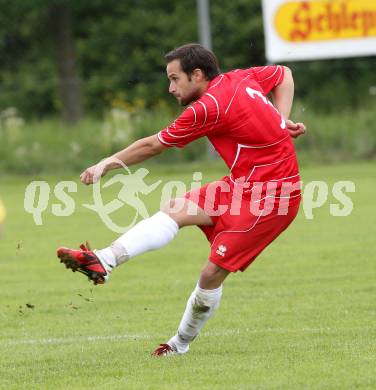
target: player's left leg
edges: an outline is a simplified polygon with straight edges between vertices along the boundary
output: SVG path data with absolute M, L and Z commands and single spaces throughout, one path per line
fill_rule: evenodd
M 173 353 L 182 354 L 188 352 L 190 343 L 195 339 L 205 324 L 214 313 L 219 306 L 222 293 L 222 283 L 230 272 L 209 261 L 205 266 L 201 273 L 199 281 L 195 289 L 188 300 L 186 308 L 176 334 L 165 344 L 161 344 L 153 353 L 154 356 L 164 356 Z
M 177 333 L 166 344 L 162 344 L 154 353 L 155 356 L 162 356 L 172 353 L 184 353 L 188 351 L 189 345 L 199 333 L 202 327 L 211 316 L 219 305 L 222 291 L 222 283 L 230 272 L 244 271 L 264 249 L 280 235 L 289 225 L 295 217 L 299 208 L 299 200 L 288 209 L 288 214 L 278 215 L 278 208 L 271 214 L 262 218 L 252 216 L 245 220 L 245 227 L 224 231 L 217 235 L 218 243 L 214 237 L 211 247 L 210 261 L 203 269 L 198 285 L 190 297 Z
M 102 284 L 107 280 L 113 268 L 117 267 L 132 258 L 146 252 L 158 249 L 168 244 L 177 234 L 180 227 L 191 225 L 209 226 L 214 224 L 209 216 L 193 202 L 185 198 L 171 199 L 161 210 L 149 218 L 145 219 L 141 221 L 111 244 L 109 247 L 100 250 L 92 251 L 83 245 L 77 250 L 63 247 L 58 249 L 58 256 L 67 268 L 84 273 L 91 280 L 96 284 Z

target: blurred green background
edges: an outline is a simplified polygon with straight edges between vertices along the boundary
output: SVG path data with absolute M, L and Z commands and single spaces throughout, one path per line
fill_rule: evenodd
M 120 149 L 137 138 L 155 133 L 171 121 L 179 111 L 175 99 L 169 96 L 163 55 L 176 46 L 198 40 L 197 13 L 196 2 L 191 0 L 106 0 L 55 1 L 51 0 L 0 0 L 0 160 L 0 172 L 34 174 L 38 173 L 79 170 Z M 376 154 L 376 126 L 374 120 L 376 101 L 375 57 L 285 63 L 293 70 L 296 87 L 296 97 L 292 119 L 306 122 L 309 132 L 296 143 L 301 162 L 332 162 L 374 158 Z M 218 57 L 223 71 L 265 64 L 261 0 L 216 1 L 210 2 L 213 50 Z M 170 151 L 159 157 L 159 162 L 188 161 L 207 158 L 205 141 L 200 141 L 182 151 Z

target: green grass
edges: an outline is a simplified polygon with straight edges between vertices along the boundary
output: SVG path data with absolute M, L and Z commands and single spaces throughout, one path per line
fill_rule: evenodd
M 371 104 L 370 107 L 356 110 L 345 110 L 331 114 L 325 114 L 313 112 L 310 110 L 303 111 L 304 105 L 300 102 L 294 105 L 294 111 L 291 117 L 296 121 L 301 121 L 305 123 L 307 127 L 307 132 L 304 137 L 300 137 L 298 141 L 295 145 L 299 155 L 307 162 L 314 161 L 322 163 L 327 162 L 333 163 L 344 162 L 350 162 L 356 160 L 376 158 L 376 131 L 374 123 L 374 113 L 376 108 L 375 104 Z
M 344 218 L 329 216 L 329 203 L 336 201 L 331 195 L 325 206 L 315 211 L 313 220 L 306 220 L 302 211 L 294 223 L 245 273 L 232 275 L 226 280 L 221 307 L 185 356 L 160 359 L 150 358 L 150 351 L 174 333 L 188 297 L 195 284 L 201 267 L 208 255 L 208 245 L 197 228 L 184 228 L 174 242 L 162 250 L 143 255 L 117 270 L 108 285 L 92 287 L 82 275 L 69 272 L 55 259 L 55 248 L 60 245 L 76 245 L 88 238 L 96 248 L 106 245 L 117 236 L 106 228 L 94 213 L 82 207 L 82 203 L 91 203 L 91 189 L 79 185 L 77 194 L 71 194 L 76 203 L 76 212 L 70 217 L 56 217 L 50 213 L 52 203 L 59 203 L 51 194 L 48 211 L 43 216 L 44 226 L 35 226 L 31 216 L 23 210 L 24 190 L 31 177 L 3 177 L 1 181 L 1 195 L 8 211 L 5 229 L 0 240 L 1 292 L 0 301 L 0 388 L 7 389 L 302 389 L 376 389 L 376 260 L 374 250 L 376 242 L 374 162 L 349 165 L 309 167 L 302 171 L 303 181 L 324 180 L 331 184 L 338 180 L 353 180 L 357 187 L 356 193 L 350 195 L 354 203 L 353 214 Z M 187 172 L 164 174 L 163 180 L 191 180 L 191 174 Z M 74 175 L 44 177 L 52 187 L 58 180 L 78 180 Z M 159 201 L 157 194 L 145 198 L 150 212 L 157 210 Z M 130 210 L 119 210 L 115 218 L 118 223 L 130 217 Z M 221 172 L 214 170 L 204 177 L 207 181 L 221 176 Z M 152 183 L 160 172 L 146 181 Z M 111 194 L 116 196 L 118 188 L 113 187 Z

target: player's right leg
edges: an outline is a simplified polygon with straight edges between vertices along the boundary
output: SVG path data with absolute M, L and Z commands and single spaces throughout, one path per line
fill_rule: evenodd
M 222 290 L 222 283 L 230 272 L 244 271 L 257 256 L 286 229 L 295 217 L 299 208 L 299 199 L 290 206 L 287 214 L 278 215 L 278 208 L 271 214 L 261 219 L 256 216 L 246 220 L 243 230 L 236 229 L 222 232 L 220 236 L 220 241 L 213 240 L 211 248 L 210 260 L 204 268 L 197 286 L 188 300 L 186 308 L 177 333 L 167 343 L 162 345 L 154 351 L 154 356 L 163 356 L 171 354 L 182 354 L 187 352 L 190 344 L 199 333 L 201 329 L 219 306 Z M 224 251 L 220 251 L 219 247 L 225 247 Z
M 189 298 L 177 332 L 168 342 L 159 346 L 153 353 L 154 356 L 165 356 L 171 354 L 183 354 L 188 352 L 190 344 L 198 335 L 205 324 L 212 316 L 219 306 L 222 293 L 222 285 L 229 272 L 225 269 L 209 261 L 205 266 L 201 273 L 199 282 Z
M 209 226 L 212 225 L 212 220 L 206 213 L 190 200 L 183 198 L 170 200 L 159 212 L 148 218 L 141 221 L 111 244 L 111 246 L 100 250 L 92 251 L 88 248 L 81 246 L 81 250 L 77 250 L 66 248 L 59 248 L 57 254 L 60 259 L 67 267 L 84 274 L 96 284 L 102 284 L 107 280 L 112 269 L 118 266 L 132 258 L 149 251 L 158 249 L 168 244 L 176 235 L 179 229 L 184 226 L 193 225 Z

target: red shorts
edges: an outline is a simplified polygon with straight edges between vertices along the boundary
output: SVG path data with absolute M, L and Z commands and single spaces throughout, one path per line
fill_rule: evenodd
M 266 204 L 267 199 L 255 200 L 249 195 L 242 195 L 234 207 L 234 196 L 233 191 L 224 191 L 220 188 L 208 195 L 208 187 L 221 182 L 215 182 L 185 194 L 185 198 L 194 202 L 212 218 L 214 226 L 199 226 L 206 236 L 211 245 L 210 261 L 231 272 L 244 271 L 267 246 L 273 241 L 287 228 L 297 215 L 301 198 L 298 190 L 287 199 L 282 197 L 275 196 L 273 200 Z

